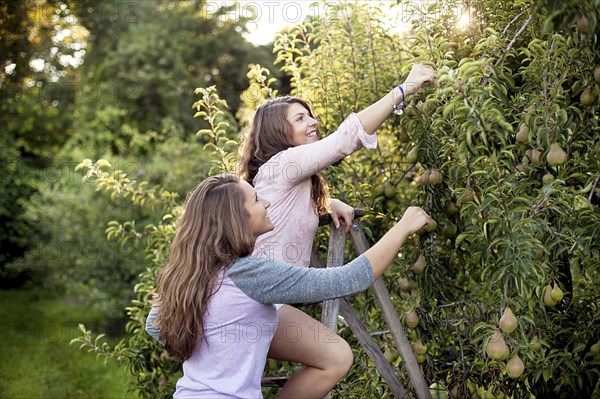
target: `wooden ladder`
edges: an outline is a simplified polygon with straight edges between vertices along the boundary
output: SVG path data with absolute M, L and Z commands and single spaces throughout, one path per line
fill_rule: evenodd
M 345 297 L 323 301 L 321 322 L 331 330 L 337 333 L 338 313 L 342 316 L 381 375 L 388 385 L 393 395 L 397 398 L 409 398 L 404 386 L 400 381 L 394 367 L 387 360 L 360 317 Z M 381 308 L 386 323 L 408 374 L 412 386 L 418 399 L 432 399 L 424 377 L 410 343 L 407 338 L 384 281 L 380 278 L 374 281 L 372 288 Z M 343 225 L 336 229 L 329 214 L 320 218 L 319 226 L 330 225 L 330 234 L 328 248 L 327 265 L 323 264 L 317 253 L 313 251 L 311 258 L 311 267 L 336 267 L 344 265 L 344 256 L 346 241 L 346 233 Z M 362 254 L 370 248 L 359 218 L 364 215 L 364 211 L 355 208 L 355 215 L 353 223 L 350 229 L 350 238 L 358 254 Z M 287 381 L 287 377 L 266 377 L 262 379 L 263 386 L 282 386 Z

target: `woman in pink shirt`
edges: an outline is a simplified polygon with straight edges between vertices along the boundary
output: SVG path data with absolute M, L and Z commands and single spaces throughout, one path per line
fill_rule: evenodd
M 258 237 L 252 255 L 302 266 L 309 266 L 312 244 L 318 225 L 318 216 L 329 212 L 337 228 L 342 221 L 349 228 L 353 219 L 353 208 L 328 196 L 327 184 L 320 173 L 325 168 L 363 147 L 374 149 L 377 145 L 376 130 L 395 109 L 400 114 L 405 99 L 418 91 L 424 82 L 434 83 L 434 69 L 428 66 L 418 64 L 413 66 L 405 82 L 365 109 L 346 118 L 336 132 L 320 140 L 318 125 L 307 103 L 298 97 L 287 96 L 265 101 L 256 111 L 251 128 L 242 146 L 240 166 L 242 177 L 253 185 L 258 195 L 269 202 L 268 215 L 274 226 L 273 230 Z M 280 392 L 280 398 L 320 398 L 327 394 L 348 371 L 354 361 L 351 349 L 343 339 L 316 320 L 290 305 L 281 305 L 278 310 L 279 323 L 269 350 L 269 358 L 301 363 L 305 366 L 291 377 Z

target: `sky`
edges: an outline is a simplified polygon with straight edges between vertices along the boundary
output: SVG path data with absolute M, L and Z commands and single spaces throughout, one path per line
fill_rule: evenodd
M 265 44 L 270 43 L 278 32 L 288 25 L 292 25 L 300 23 L 310 16 L 323 16 L 335 1 L 299 0 L 283 1 L 285 0 L 241 0 L 236 5 L 236 7 L 231 16 L 235 18 L 238 16 L 246 17 L 255 16 L 248 25 L 249 33 L 245 36 L 249 41 L 255 44 Z M 209 12 L 212 6 L 216 10 L 219 6 L 234 3 L 231 1 L 211 1 L 209 0 L 206 5 Z M 396 23 L 402 18 L 392 16 L 390 22 L 396 29 L 407 29 L 408 25 Z M 376 2 L 386 5 L 395 5 L 397 0 L 385 0 Z M 372 0 L 362 0 L 366 3 L 376 3 Z
M 233 16 L 249 16 L 256 15 L 248 25 L 250 33 L 245 36 L 251 42 L 255 44 L 268 44 L 274 39 L 275 35 L 288 25 L 292 25 L 300 23 L 310 16 L 324 16 L 333 4 L 344 0 L 241 0 L 237 3 Z M 417 0 L 403 1 L 399 6 L 397 0 L 357 0 L 362 3 L 383 5 L 384 9 L 389 9 L 386 14 L 388 27 L 394 34 L 401 34 L 410 30 L 410 19 L 414 16 L 415 8 L 427 12 L 428 6 L 436 0 Z M 467 8 L 455 8 L 457 26 L 462 29 L 466 28 L 470 22 L 470 13 Z M 216 8 L 221 5 L 234 3 L 231 1 L 212 1 L 208 0 L 207 4 Z

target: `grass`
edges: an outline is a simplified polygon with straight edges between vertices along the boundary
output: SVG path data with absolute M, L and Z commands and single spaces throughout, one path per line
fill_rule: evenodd
M 123 366 L 111 359 L 105 366 L 103 359 L 97 359 L 95 354 L 79 349 L 78 344 L 70 345 L 71 340 L 79 335 L 78 323 L 84 323 L 88 328 L 103 325 L 104 316 L 98 312 L 80 304 L 70 303 L 64 299 L 40 294 L 34 291 L 0 290 L 0 398 L 47 399 L 78 399 L 97 398 L 116 399 L 137 398 L 134 394 L 128 392 L 124 385 L 132 379 Z

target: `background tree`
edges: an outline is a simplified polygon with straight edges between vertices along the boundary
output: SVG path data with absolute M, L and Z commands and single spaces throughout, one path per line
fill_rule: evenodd
M 81 71 L 84 95 L 78 97 L 78 110 L 84 122 L 77 126 L 78 136 L 71 144 L 78 147 L 84 145 L 94 152 L 92 157 L 97 157 L 107 150 L 115 154 L 131 154 L 135 149 L 129 147 L 131 143 L 147 142 L 142 155 L 150 155 L 153 146 L 173 134 L 183 137 L 185 133 L 197 129 L 190 105 L 194 102 L 193 91 L 198 86 L 215 85 L 235 110 L 239 101 L 239 94 L 248 86 L 244 74 L 251 62 L 270 62 L 267 47 L 258 48 L 246 41 L 241 34 L 246 31 L 247 18 L 241 15 L 229 19 L 228 13 L 235 12 L 235 5 L 217 9 L 203 1 L 178 1 L 156 0 L 130 3 L 117 0 L 105 2 L 76 2 L 83 25 L 90 31 L 90 47 Z
M 2 3 L 0 17 L 0 69 L 0 145 L 1 175 L 0 218 L 3 228 L 0 234 L 0 267 L 1 285 L 20 284 L 25 280 L 6 270 L 5 265 L 23 255 L 26 250 L 34 245 L 31 239 L 37 232 L 37 227 L 23 216 L 27 199 L 37 191 L 37 186 L 45 177 L 44 170 L 52 164 L 52 159 L 72 133 L 71 127 L 72 123 L 71 115 L 74 99 L 72 91 L 76 81 L 74 66 L 76 54 L 80 50 L 81 32 L 77 31 L 68 9 L 62 7 L 60 1 L 8 1 Z M 57 31 L 70 33 L 59 37 Z

